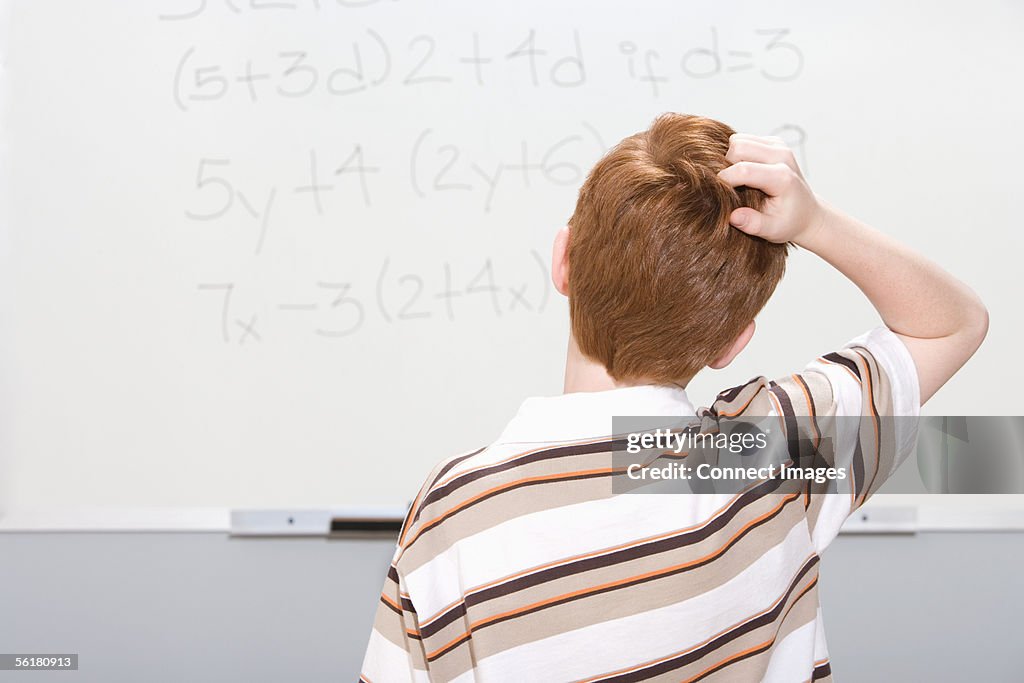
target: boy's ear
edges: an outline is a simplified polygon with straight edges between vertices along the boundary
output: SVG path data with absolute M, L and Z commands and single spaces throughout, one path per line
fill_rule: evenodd
M 719 357 L 718 357 L 708 366 L 714 369 L 721 369 L 727 366 L 745 347 L 749 342 L 753 335 L 755 330 L 755 322 L 751 321 Z
M 557 291 L 563 295 L 568 297 L 568 282 L 569 266 L 567 254 L 567 250 L 569 237 L 569 227 L 563 227 L 557 234 L 554 241 L 552 253 L 551 270 L 552 281 Z

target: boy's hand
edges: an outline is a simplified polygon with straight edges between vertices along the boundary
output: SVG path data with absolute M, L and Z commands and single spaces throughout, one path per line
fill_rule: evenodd
M 924 404 L 976 351 L 987 333 L 988 312 L 975 293 L 931 261 L 889 237 L 820 202 L 806 184 L 790 150 L 779 139 L 737 134 L 731 136 L 727 158 L 732 164 L 718 175 L 732 187 L 745 186 L 763 190 L 769 197 L 761 212 L 748 208 L 736 209 L 730 216 L 730 222 L 741 231 L 775 242 L 793 242 L 824 259 L 846 276 L 866 294 L 886 324 L 905 344 L 918 372 L 920 403 Z
M 738 133 L 730 136 L 730 144 L 726 157 L 732 165 L 717 174 L 732 187 L 745 186 L 761 190 L 769 196 L 761 212 L 748 208 L 737 208 L 730 216 L 730 223 L 741 231 L 777 243 L 792 242 L 802 246 L 823 226 L 826 211 L 804 179 L 792 152 L 779 137 L 761 137 Z

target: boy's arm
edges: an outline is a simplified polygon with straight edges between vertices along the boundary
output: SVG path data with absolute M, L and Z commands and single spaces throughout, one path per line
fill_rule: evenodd
M 404 590 L 398 570 L 393 561 L 388 571 L 378 605 L 373 628 L 364 658 L 359 681 L 365 683 L 379 683 L 383 681 L 401 683 L 422 680 L 430 676 L 423 640 L 415 636 L 419 631 L 418 618 L 410 600 L 403 595 Z
M 976 352 L 988 330 L 988 313 L 983 303 L 971 289 L 916 251 L 819 201 L 806 183 L 791 152 L 780 139 L 737 134 L 731 137 L 727 158 L 732 164 L 718 175 L 732 187 L 745 186 L 760 189 L 770 196 L 761 213 L 745 207 L 733 211 L 729 222 L 742 231 L 775 242 L 792 242 L 820 256 L 856 284 L 876 308 L 886 326 L 901 338 L 914 361 L 919 379 L 922 405 Z

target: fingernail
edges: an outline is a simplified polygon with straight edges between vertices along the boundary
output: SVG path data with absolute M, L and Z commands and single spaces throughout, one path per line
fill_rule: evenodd
M 736 227 L 742 227 L 746 224 L 746 220 L 745 216 L 741 215 L 732 220 L 732 224 Z

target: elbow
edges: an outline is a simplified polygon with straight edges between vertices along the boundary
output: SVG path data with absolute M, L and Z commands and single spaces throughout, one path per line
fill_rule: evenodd
M 978 337 L 977 341 L 979 347 L 988 334 L 990 317 L 988 309 L 982 304 L 980 307 L 978 333 Z
M 966 337 L 971 341 L 971 356 L 981 345 L 987 336 L 990 321 L 988 309 L 978 298 L 972 307 L 971 314 L 965 326 Z

